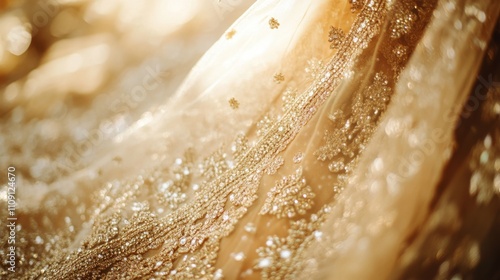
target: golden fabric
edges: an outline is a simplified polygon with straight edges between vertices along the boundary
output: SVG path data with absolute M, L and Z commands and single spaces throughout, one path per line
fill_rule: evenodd
M 208 49 L 181 83 L 175 68 L 150 69 L 140 87 L 126 82 L 111 84 L 109 88 L 131 88 L 131 94 L 148 99 L 148 90 L 176 92 L 171 96 L 157 97 L 133 123 L 123 124 L 123 117 L 134 118 L 134 112 L 115 99 L 91 95 L 104 89 L 104 82 L 85 72 L 95 85 L 79 80 L 43 82 L 58 64 L 50 60 L 27 72 L 26 77 L 5 76 L 4 102 L 1 132 L 6 143 L 0 163 L 2 170 L 15 165 L 17 174 L 16 273 L 8 270 L 9 264 L 4 262 L 2 275 L 10 278 L 85 279 L 306 279 L 470 279 L 492 279 L 499 276 L 498 261 L 500 244 L 495 237 L 500 230 L 500 111 L 498 33 L 495 29 L 500 11 L 500 2 L 495 0 L 379 1 L 344 0 L 340 1 L 258 0 Z M 16 125 L 29 127 L 29 118 L 46 118 L 40 129 L 53 132 L 54 118 L 42 112 L 57 106 L 72 90 L 97 103 L 84 109 L 88 122 L 78 124 L 79 116 L 57 121 L 79 127 L 94 127 L 94 132 L 65 141 L 93 146 L 80 153 L 58 149 L 60 133 L 34 136 L 44 141 L 37 150 L 23 151 L 27 134 L 11 132 Z M 112 50 L 112 39 L 101 34 L 96 45 L 86 51 Z M 7 220 L 7 199 L 1 198 L 2 224 Z M 154 80 L 164 74 L 173 76 L 156 88 Z M 2 235 L 3 253 L 7 253 L 8 235 Z M 160 33 L 171 40 L 181 33 Z M 8 181 L 0 191 L 8 195 Z M 189 21 L 178 23 L 189 31 Z M 102 75 L 115 70 L 99 68 Z M 57 92 L 50 101 L 43 96 Z M 26 115 L 19 121 L 19 109 Z

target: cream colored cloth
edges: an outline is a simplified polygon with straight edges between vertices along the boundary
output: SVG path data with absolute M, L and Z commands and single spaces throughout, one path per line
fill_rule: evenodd
M 81 159 L 81 168 L 42 187 L 31 186 L 29 194 L 19 187 L 21 229 L 18 236 L 26 241 L 19 247 L 23 260 L 18 272 L 27 277 L 67 278 L 248 279 L 380 279 L 420 277 L 426 273 L 435 278 L 445 279 L 461 274 L 472 276 L 483 260 L 480 256 L 488 235 L 463 243 L 444 238 L 426 246 L 419 245 L 438 226 L 446 223 L 446 212 L 458 211 L 440 195 L 440 189 L 450 190 L 455 185 L 471 190 L 469 197 L 476 203 L 490 203 L 490 215 L 498 209 L 499 178 L 498 127 L 489 126 L 487 136 L 477 135 L 473 138 L 484 146 L 471 146 L 471 155 L 457 156 L 455 129 L 472 88 L 498 18 L 500 3 L 493 1 L 313 1 L 256 1 L 199 60 L 173 95 L 109 141 L 104 141 Z M 478 126 L 498 120 L 498 89 L 492 86 L 480 110 L 493 113 L 479 120 Z M 453 184 L 457 174 L 444 172 L 453 162 L 470 166 L 470 178 Z M 415 267 L 414 263 L 428 252 L 438 253 L 445 257 L 426 260 L 439 268 L 427 271 L 425 267 Z M 490 193 L 489 200 L 480 199 L 481 191 Z M 475 153 L 480 153 L 479 165 L 474 165 Z M 474 179 L 485 181 L 474 189 Z M 457 248 L 455 255 L 443 252 Z M 482 149 L 489 153 L 485 161 Z

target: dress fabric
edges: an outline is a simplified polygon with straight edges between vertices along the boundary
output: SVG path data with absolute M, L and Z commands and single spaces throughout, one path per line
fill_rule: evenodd
M 101 141 L 92 152 L 79 159 L 78 169 L 44 181 L 27 178 L 19 189 L 18 222 L 18 262 L 16 275 L 7 271 L 7 264 L 2 264 L 2 277 L 37 279 L 495 279 L 500 276 L 500 215 L 500 89 L 499 28 L 500 1 L 494 0 L 314 0 L 256 0 L 201 57 L 171 95 L 109 141 Z M 15 151 L 5 151 L 10 160 L 16 160 Z M 6 169 L 8 162 L 3 158 L 0 165 Z M 7 236 L 2 236 L 0 243 L 7 244 Z M 30 107 L 28 100 L 20 106 Z

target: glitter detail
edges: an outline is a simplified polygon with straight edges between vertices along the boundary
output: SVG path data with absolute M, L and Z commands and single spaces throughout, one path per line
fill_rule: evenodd
M 271 29 L 277 29 L 280 25 L 280 24 L 273 16 L 269 21 L 269 25 Z
M 285 80 L 285 76 L 281 73 L 276 73 L 273 77 L 274 82 L 278 84 L 279 84 Z
M 351 12 L 356 12 L 360 10 L 361 10 L 364 5 L 365 0 L 349 0 L 349 4 L 351 5 Z
M 231 108 L 236 110 L 237 109 L 238 109 L 240 104 L 239 103 L 235 98 L 230 98 L 232 99 L 228 99 L 230 100 L 228 101 Z
M 236 33 L 236 30 L 233 29 L 229 30 L 227 33 L 226 31 L 225 38 L 228 40 L 232 39 Z
M 345 39 L 345 34 L 341 29 L 331 26 L 328 37 L 328 42 L 332 43 L 330 44 L 330 48 L 332 49 L 339 48 L 339 47 L 344 39 Z
M 275 215 L 279 218 L 292 218 L 298 215 L 304 215 L 308 209 L 312 207 L 315 195 L 312 190 L 311 187 L 306 185 L 306 181 L 302 174 L 302 168 L 298 168 L 293 175 L 283 177 L 281 181 L 278 181 L 274 187 L 268 192 L 267 198 L 259 214 L 261 215 L 270 214 Z

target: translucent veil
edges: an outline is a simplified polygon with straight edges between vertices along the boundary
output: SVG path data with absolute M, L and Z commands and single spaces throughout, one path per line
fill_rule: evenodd
M 31 224 L 35 216 L 40 225 L 32 227 L 26 246 L 33 246 L 45 259 L 26 270 L 30 276 L 116 278 L 141 277 L 253 279 L 316 278 L 360 279 L 397 277 L 403 275 L 419 251 L 418 245 L 403 253 L 406 242 L 421 227 L 429 223 L 432 201 L 453 152 L 454 131 L 497 20 L 500 4 L 495 0 L 473 1 L 293 1 L 256 1 L 199 60 L 173 97 L 85 159 L 88 166 L 52 184 L 24 209 L 23 218 Z M 36 236 L 60 241 L 51 251 L 37 247 Z M 47 201 L 49 195 L 59 199 Z
M 484 250 L 484 240 L 487 230 L 478 235 L 465 217 L 455 211 L 473 211 L 476 203 L 481 205 L 481 197 L 474 201 L 474 191 L 469 192 L 469 162 L 474 162 L 478 148 L 492 148 L 486 143 L 493 138 L 478 136 L 476 150 L 472 153 L 460 144 L 460 150 L 455 145 L 455 128 L 470 117 L 461 110 L 465 103 L 467 113 L 479 109 L 470 105 L 479 100 L 498 100 L 498 88 L 492 87 L 484 89 L 481 84 L 475 84 L 473 96 L 469 96 L 485 51 L 497 52 L 495 45 L 488 47 L 488 42 L 496 23 L 500 7 L 498 3 L 470 1 L 439 1 L 422 38 L 397 82 L 391 102 L 383 119 L 374 134 L 345 190 L 338 198 L 327 221 L 322 227 L 324 239 L 308 249 L 310 256 L 324 266 L 323 277 L 328 275 L 341 279 L 369 279 L 373 274 L 382 279 L 403 277 L 446 279 L 459 275 L 466 277 L 482 277 L 467 271 L 476 266 L 480 258 L 477 250 Z M 488 137 L 498 137 L 498 129 L 492 128 L 489 122 L 498 123 L 498 119 L 484 117 L 495 110 L 491 102 L 483 108 L 483 125 L 473 127 Z M 485 224 L 492 225 L 487 217 L 498 210 L 498 203 L 491 202 L 490 209 L 484 211 Z M 481 187 L 488 192 L 493 188 L 493 181 L 484 180 Z M 451 173 L 447 163 L 451 160 L 453 165 L 463 166 Z M 492 68 L 477 75 L 492 76 Z M 317 263 L 313 261 L 311 267 L 317 268 Z

